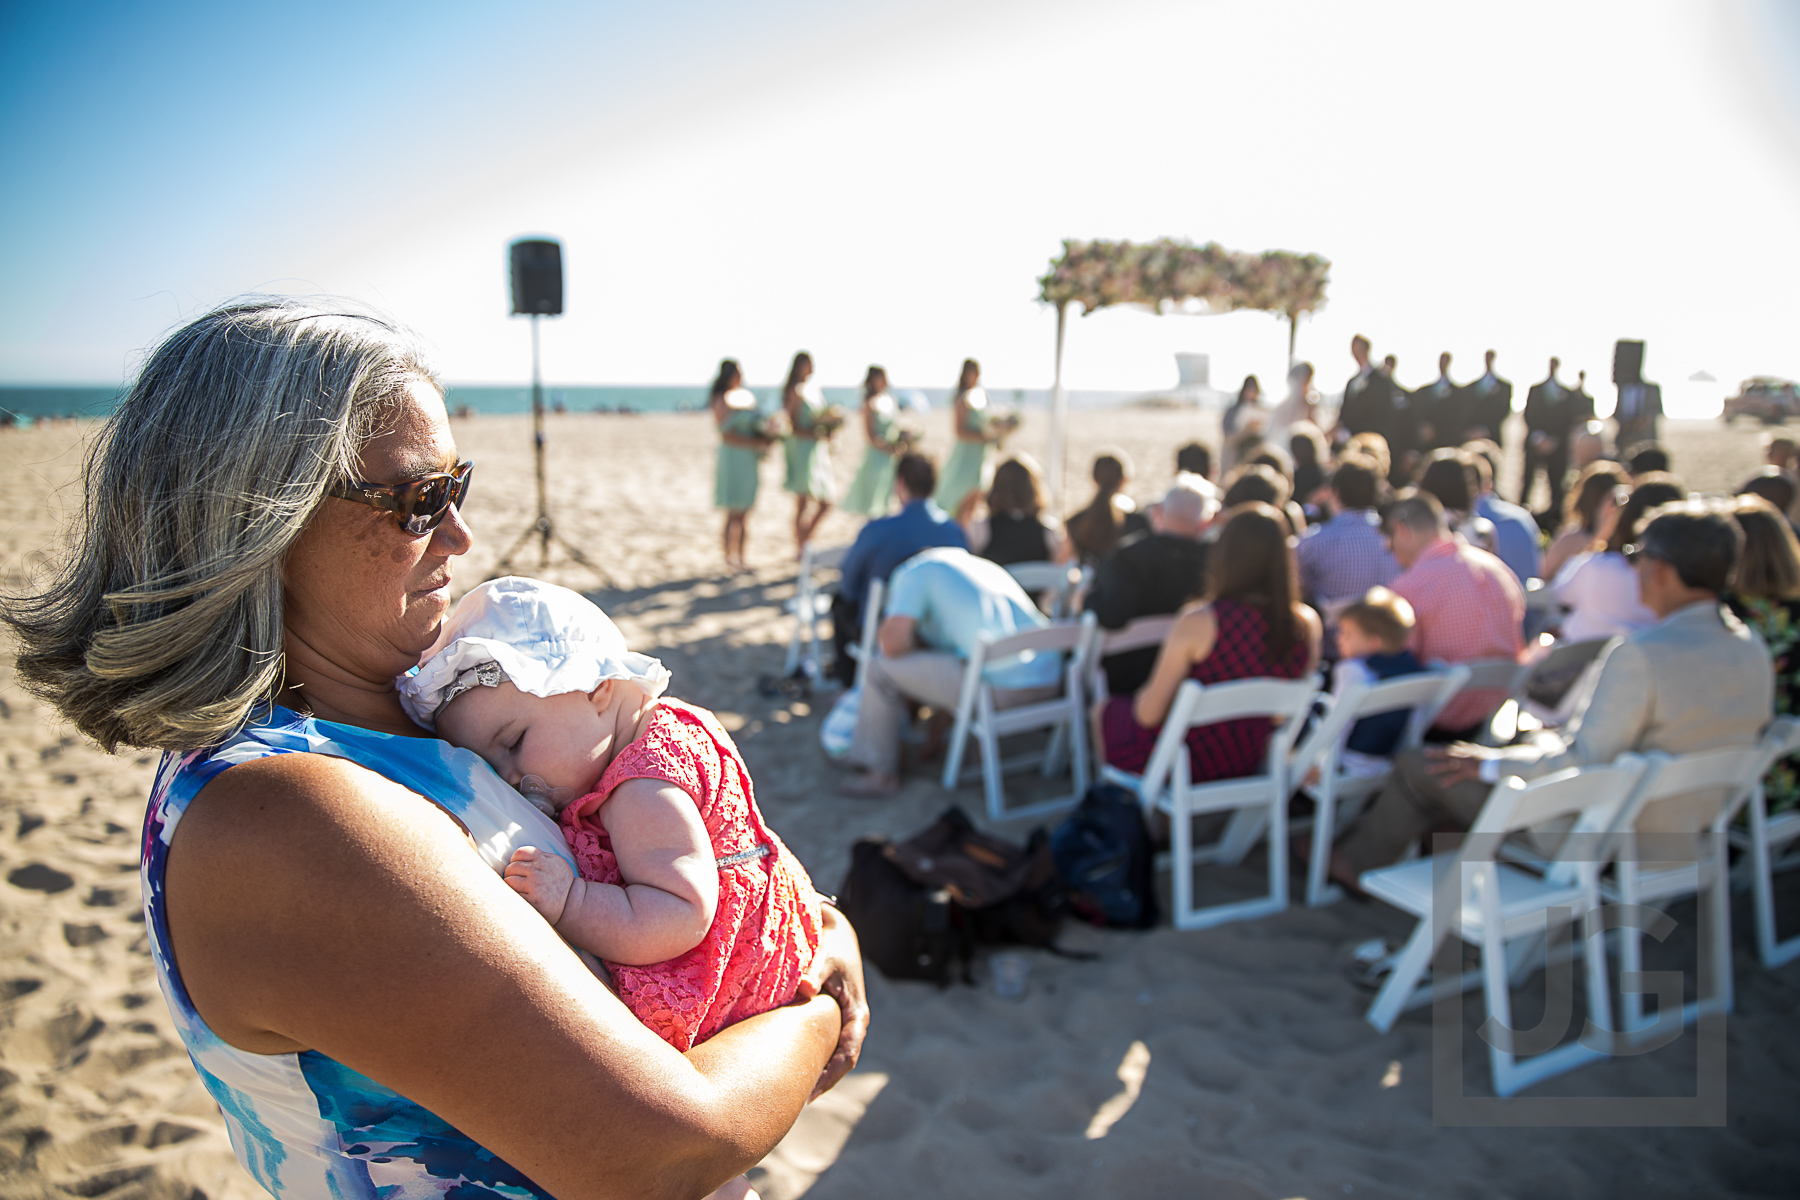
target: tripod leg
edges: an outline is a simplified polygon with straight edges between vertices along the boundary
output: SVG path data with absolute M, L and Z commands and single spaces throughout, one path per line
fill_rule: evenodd
M 617 588 L 619 583 L 606 570 L 590 560 L 578 549 L 560 535 L 553 532 L 549 535 L 554 537 L 557 544 L 561 546 L 569 558 L 593 572 L 603 583 L 610 587 Z
M 526 529 L 514 542 L 496 564 L 493 571 L 488 578 L 493 579 L 505 574 L 512 568 L 514 558 L 530 538 L 537 530 L 535 526 Z

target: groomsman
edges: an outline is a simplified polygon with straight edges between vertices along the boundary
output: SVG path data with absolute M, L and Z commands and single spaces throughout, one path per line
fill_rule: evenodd
M 1397 471 L 1403 459 L 1395 444 L 1396 413 L 1392 380 L 1370 362 L 1370 340 L 1359 334 L 1351 341 L 1351 352 L 1359 371 L 1346 383 L 1338 417 L 1338 432 L 1341 440 L 1355 434 L 1371 432 L 1379 434 L 1389 442 L 1391 467 Z
M 1431 449 L 1460 444 L 1459 434 L 1463 425 L 1457 398 L 1459 389 L 1450 379 L 1449 372 L 1452 356 L 1449 352 L 1442 352 L 1438 359 L 1439 375 L 1434 382 L 1412 392 L 1412 403 L 1418 421 L 1422 448 Z
M 1410 479 L 1425 447 L 1421 427 L 1421 415 L 1410 391 L 1397 382 L 1397 356 L 1390 354 L 1384 357 L 1381 371 L 1387 378 L 1391 391 L 1394 414 L 1390 442 L 1390 452 L 1396 460 L 1405 460 L 1400 473 Z
M 1519 503 L 1527 505 L 1539 471 L 1547 475 L 1550 497 L 1548 512 L 1554 517 L 1560 516 L 1569 461 L 1569 447 L 1573 432 L 1589 418 L 1592 408 L 1582 411 L 1576 394 L 1563 386 L 1557 378 L 1561 360 L 1553 356 L 1549 361 L 1548 378 L 1529 389 L 1524 408 L 1527 435 L 1524 478 L 1519 495 Z
M 1618 398 L 1614 416 L 1618 425 L 1616 443 L 1622 455 L 1631 447 L 1643 442 L 1656 442 L 1658 434 L 1658 422 L 1663 413 L 1660 385 L 1646 381 L 1618 385 Z
M 1478 379 L 1462 389 L 1461 398 L 1464 426 L 1460 442 L 1486 437 L 1502 445 L 1502 428 L 1511 411 L 1513 387 L 1511 383 L 1498 376 L 1494 370 L 1496 351 L 1488 350 L 1485 355 L 1486 372 Z

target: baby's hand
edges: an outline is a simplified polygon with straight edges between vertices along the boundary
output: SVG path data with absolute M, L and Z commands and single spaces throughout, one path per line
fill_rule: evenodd
M 574 872 L 561 856 L 530 846 L 523 846 L 516 849 L 504 872 L 505 881 L 526 899 L 554 927 L 562 916 L 575 879 Z

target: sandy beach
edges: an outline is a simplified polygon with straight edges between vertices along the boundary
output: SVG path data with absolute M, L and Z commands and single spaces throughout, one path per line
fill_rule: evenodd
M 1411 923 L 1383 905 L 1346 902 L 1200 933 L 1067 930 L 1064 944 L 1098 953 L 1091 962 L 1034 952 L 1023 998 L 995 996 L 979 963 L 975 988 L 889 982 L 870 968 L 873 1029 L 859 1070 L 813 1107 L 752 1176 L 765 1197 L 1205 1196 L 1211 1198 L 1784 1196 L 1799 1190 L 1800 962 L 1770 973 L 1755 960 L 1745 896 L 1734 907 L 1737 1009 L 1728 1021 L 1728 1124 L 1711 1128 L 1442 1128 L 1432 1125 L 1431 1013 L 1417 1010 L 1383 1036 L 1362 1020 L 1369 999 L 1338 966 L 1343 947 L 1369 936 L 1405 937 Z M 155 984 L 138 902 L 138 836 L 155 754 L 104 755 L 18 688 L 9 645 L 0 661 L 0 1019 L 0 1197 L 228 1200 L 264 1195 L 236 1165 L 216 1108 L 182 1051 Z M 516 567 L 586 591 L 616 619 L 635 648 L 660 655 L 675 674 L 672 693 L 717 711 L 745 752 L 764 812 L 826 891 L 837 890 L 858 835 L 907 835 L 931 821 L 950 799 L 928 771 L 913 773 L 900 796 L 884 803 L 839 799 L 840 774 L 817 748 L 823 702 L 764 698 L 757 676 L 778 670 L 791 625 L 780 605 L 793 591 L 792 505 L 771 456 L 750 528 L 751 576 L 724 576 L 711 494 L 715 436 L 705 415 L 568 416 L 549 418 L 549 494 L 558 532 L 604 568 L 604 579 L 562 558 L 539 572 L 534 545 Z M 92 425 L 65 423 L 0 433 L 0 586 L 16 592 L 32 568 L 59 552 Z M 535 514 L 528 417 L 485 417 L 454 422 L 461 449 L 478 464 L 466 514 L 480 539 L 457 575 L 460 588 L 479 582 Z M 1069 510 L 1088 500 L 1087 465 L 1099 445 L 1123 446 L 1137 462 L 1131 493 L 1147 503 L 1169 482 L 1175 446 L 1197 437 L 1216 444 L 1216 418 L 1187 411 L 1120 409 L 1075 412 L 1068 445 Z M 1657 1052 L 1577 1070 L 1529 1093 L 1556 1096 L 1684 1095 L 1694 1090 L 1692 1034 Z M 1696 490 L 1734 489 L 1760 462 L 1754 434 L 1708 422 L 1669 422 L 1675 472 Z M 1478 995 L 1465 1006 L 1465 1091 L 1490 1095 Z M 856 429 L 836 440 L 837 478 L 847 483 L 863 450 Z M 1033 410 L 1014 443 L 1043 459 L 1048 418 Z M 819 532 L 822 545 L 849 541 L 859 522 L 834 511 Z M 949 442 L 947 413 L 929 419 L 926 448 L 940 456 Z M 1789 875 L 1781 901 L 1789 927 L 1800 922 L 1800 885 Z M 1260 858 L 1211 882 L 1251 888 Z M 953 797 L 974 815 L 981 801 L 973 785 Z M 1010 822 L 1000 831 L 1022 840 L 1032 822 Z M 1659 954 L 1692 949 L 1679 932 Z

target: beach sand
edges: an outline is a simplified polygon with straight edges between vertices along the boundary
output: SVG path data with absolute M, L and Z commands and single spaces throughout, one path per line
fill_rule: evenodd
M 1383 905 L 1346 902 L 1199 933 L 1067 930 L 1064 945 L 1098 953 L 1091 962 L 1032 952 L 1025 996 L 998 998 L 978 963 L 976 987 L 891 982 L 869 972 L 874 1023 L 860 1069 L 811 1109 L 753 1175 L 766 1197 L 1203 1196 L 1225 1198 L 1793 1195 L 1800 1167 L 1793 1117 L 1800 1099 L 1800 963 L 1769 973 L 1755 961 L 1743 898 L 1735 909 L 1737 1009 L 1728 1022 L 1727 1125 L 1717 1129 L 1434 1127 L 1430 1011 L 1408 1014 L 1385 1036 L 1362 1020 L 1369 999 L 1338 965 L 1344 947 L 1368 936 L 1404 937 L 1411 924 Z M 154 980 L 139 909 L 136 843 L 155 756 L 101 754 L 18 688 L 9 654 L 0 659 L 0 879 L 0 1175 L 0 1196 L 148 1200 L 261 1196 L 233 1160 L 220 1118 L 177 1041 Z M 540 573 L 534 546 L 516 568 L 585 590 L 612 613 L 634 646 L 660 655 L 674 672 L 673 693 L 716 710 L 741 743 L 766 815 L 827 892 L 839 887 L 854 838 L 871 832 L 905 836 L 931 821 L 950 799 L 924 769 L 891 802 L 844 801 L 816 739 L 826 697 L 809 703 L 763 698 L 757 676 L 778 671 L 791 624 L 780 605 L 793 591 L 791 508 L 771 459 L 749 539 L 755 574 L 732 579 L 719 573 L 718 516 L 710 507 L 714 437 L 705 416 L 566 416 L 549 419 L 549 494 L 558 532 L 606 569 L 606 580 L 561 559 Z M 61 545 L 88 425 L 0 432 L 0 558 L 8 591 Z M 459 571 L 459 587 L 478 582 L 535 514 L 528 417 L 459 420 L 455 435 L 478 467 L 467 513 L 481 540 Z M 1087 501 L 1086 465 L 1099 444 L 1123 446 L 1137 461 L 1131 492 L 1149 502 L 1171 477 L 1174 446 L 1217 427 L 1194 412 L 1121 409 L 1074 413 L 1069 444 L 1069 509 Z M 1692 1033 L 1660 1051 L 1582 1069 L 1530 1091 L 1530 1096 L 1692 1095 L 1697 1050 Z M 1755 437 L 1710 423 L 1670 423 L 1676 471 L 1697 489 L 1731 488 L 1757 464 Z M 1491 1096 L 1475 995 L 1462 1018 L 1465 1094 Z M 1252 889 L 1261 860 L 1208 875 L 1208 887 Z M 1046 418 L 1033 411 L 1015 444 L 1043 458 Z M 834 512 L 819 534 L 825 545 L 849 541 L 857 522 Z M 862 443 L 854 431 L 839 438 L 839 480 L 852 474 Z M 927 448 L 943 452 L 949 420 L 932 415 Z M 973 815 L 982 801 L 973 785 L 953 797 Z M 1024 796 L 1049 786 L 1025 776 L 1008 786 Z M 999 830 L 1022 840 L 1031 822 L 1007 822 Z M 1795 887 L 1784 886 L 1784 912 L 1795 922 Z

